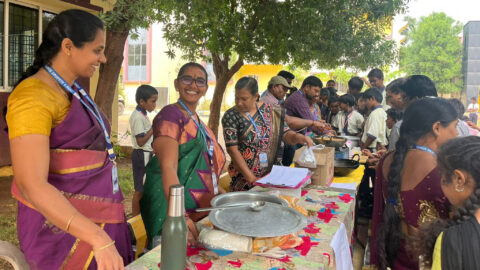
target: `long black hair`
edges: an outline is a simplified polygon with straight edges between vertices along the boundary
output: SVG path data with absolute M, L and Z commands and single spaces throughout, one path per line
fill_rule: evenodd
M 62 12 L 55 16 L 53 20 L 48 25 L 42 36 L 42 42 L 36 51 L 33 64 L 24 72 L 19 80 L 15 83 L 14 88 L 25 79 L 35 74 L 46 64 L 51 64 L 51 60 L 55 57 L 60 50 L 62 42 L 65 38 L 69 38 L 73 43 L 75 47 L 80 48 L 85 44 L 94 40 L 98 31 L 99 30 L 103 30 L 103 22 L 96 16 L 83 10 L 71 9 Z
M 451 226 L 462 223 L 472 218 L 475 218 L 475 213 L 480 207 L 480 137 L 474 136 L 467 136 L 453 139 L 444 144 L 439 150 L 437 159 L 440 172 L 442 176 L 442 183 L 452 185 L 452 177 L 455 169 L 467 172 L 472 177 L 475 182 L 475 188 L 470 196 L 463 202 L 462 206 L 456 208 L 453 214 L 453 218 L 449 220 L 445 220 L 439 219 L 432 223 L 421 228 L 421 232 L 419 236 L 416 240 L 416 251 L 422 256 L 425 266 L 431 266 L 432 262 L 432 256 L 436 240 L 439 234 Z
M 383 214 L 383 223 L 380 229 L 378 237 L 379 245 L 380 268 L 385 269 L 388 267 L 393 267 L 402 234 L 400 226 L 401 219 L 396 209 L 398 202 L 401 185 L 401 172 L 403 168 L 406 155 L 408 151 L 416 141 L 433 131 L 432 128 L 436 122 L 440 122 L 442 126 L 446 127 L 452 122 L 456 120 L 456 112 L 453 106 L 447 100 L 440 98 L 423 98 L 412 103 L 405 112 L 400 130 L 400 138 L 396 144 L 396 148 L 388 175 L 387 190 L 387 202 Z

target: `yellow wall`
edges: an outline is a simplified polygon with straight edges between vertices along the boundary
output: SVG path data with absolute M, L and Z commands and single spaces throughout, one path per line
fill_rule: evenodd
M 259 91 L 262 92 L 267 89 L 268 83 L 272 77 L 277 75 L 279 71 L 281 71 L 283 67 L 282 65 L 261 65 L 245 64 L 234 76 L 234 80 L 235 82 L 239 79 L 244 76 L 254 75 L 258 76 Z
M 258 78 L 259 90 L 260 95 L 267 89 L 268 83 L 272 77 L 277 75 L 279 71 L 283 69 L 283 65 L 262 65 L 246 64 L 233 76 L 233 83 L 229 84 L 225 93 L 224 98 L 224 103 L 228 107 L 232 107 L 234 104 L 234 85 L 241 77 L 246 76 L 254 75 Z

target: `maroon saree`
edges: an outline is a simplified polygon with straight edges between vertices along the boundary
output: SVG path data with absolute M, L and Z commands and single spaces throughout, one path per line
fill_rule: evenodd
M 105 139 L 102 128 L 94 117 L 76 98 L 72 98 L 70 111 L 62 122 L 56 127 L 52 129 L 50 137 L 50 160 L 48 182 L 59 190 L 79 212 L 104 229 L 115 242 L 116 247 L 126 265 L 134 259 L 130 239 L 128 228 L 126 224 L 123 203 L 123 196 L 121 192 L 113 193 L 112 180 L 112 172 L 113 162 L 108 159 Z M 18 201 L 18 212 L 17 227 L 20 246 L 29 264 L 32 269 L 96 269 L 97 265 L 93 255 L 92 247 L 88 243 L 79 240 L 49 222 L 31 205 L 22 198 L 17 188 L 14 180 L 12 187 L 12 194 Z M 104 123 L 108 122 L 104 116 Z
M 398 200 L 397 211 L 403 221 L 410 227 L 417 228 L 438 218 L 448 219 L 450 204 L 444 195 L 440 185 L 441 177 L 436 167 L 431 172 L 412 189 L 399 192 Z M 380 262 L 377 239 L 378 233 L 383 223 L 383 214 L 387 193 L 387 180 L 383 175 L 383 163 L 388 154 L 378 162 L 374 192 L 374 205 L 372 219 L 372 230 L 370 260 L 370 265 L 378 265 Z M 418 260 L 414 255 L 409 252 L 404 239 L 401 239 L 395 262 L 391 268 L 394 270 L 419 269 Z

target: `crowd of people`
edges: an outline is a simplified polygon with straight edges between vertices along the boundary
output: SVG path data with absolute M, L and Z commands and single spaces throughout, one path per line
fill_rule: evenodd
M 227 169 L 231 179 L 230 191 L 245 191 L 251 189 L 255 181 L 269 173 L 273 165 L 290 166 L 296 149 L 304 145 L 313 146 L 312 136 L 337 135 L 358 136 L 361 147 L 369 158 L 359 190 L 359 213 L 372 218 L 370 263 L 380 269 L 419 269 L 420 265 L 433 265 L 434 269 L 478 269 L 480 265 L 480 163 L 480 140 L 475 116 L 478 105 L 475 98 L 468 108 L 469 118 L 464 118 L 465 109 L 459 100 L 438 98 L 435 85 L 427 76 L 415 75 L 397 79 L 385 86 L 382 70 L 373 69 L 365 79 L 354 77 L 349 81 L 347 94 L 339 95 L 335 81 L 328 81 L 325 88 L 319 77 L 311 76 L 304 79 L 299 89 L 292 86 L 294 75 L 284 70 L 271 79 L 265 92 L 260 95 L 257 81 L 250 77 L 240 78 L 235 85 L 235 105 L 223 115 L 222 122 L 226 151 L 232 160 Z M 81 265 L 85 269 L 121 269 L 134 259 L 118 181 L 109 124 L 90 97 L 76 81 L 79 76 L 92 77 L 98 64 L 105 63 L 105 34 L 101 20 L 85 11 L 70 10 L 58 14 L 47 27 L 33 64 L 19 81 L 9 98 L 6 117 L 15 179 L 11 191 L 18 200 L 18 233 L 20 245 L 29 264 L 36 269 L 55 269 Z M 225 192 L 218 183 L 226 162 L 226 154 L 213 133 L 197 114 L 198 103 L 208 90 L 208 74 L 201 64 L 190 62 L 181 67 L 174 82 L 179 100 L 162 108 L 151 124 L 146 115 L 154 109 L 158 94 L 155 88 L 145 85 L 139 87 L 136 95 L 137 107 L 130 119 L 134 151 L 132 157 L 135 193 L 132 203 L 134 214 L 141 214 L 148 237 L 148 247 L 152 249 L 161 233 L 168 207 L 169 186 L 183 184 L 189 244 L 195 244 L 198 233 L 194 223 L 206 216 L 205 212 L 195 212 L 196 208 L 207 207 L 214 196 Z

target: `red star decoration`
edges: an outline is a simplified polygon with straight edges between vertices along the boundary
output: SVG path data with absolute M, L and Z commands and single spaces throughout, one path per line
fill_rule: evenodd
M 354 200 L 354 196 L 353 198 L 350 194 L 346 193 L 346 194 L 341 195 L 343 196 L 339 196 L 339 200 L 340 198 L 343 202 L 348 203 L 353 200 Z
M 300 255 L 305 256 L 307 255 L 311 248 L 311 247 L 316 246 L 318 246 L 319 243 L 312 243 L 310 237 L 306 236 L 302 236 L 303 244 L 299 246 L 298 245 L 295 249 L 300 251 Z
M 317 214 L 318 218 L 322 220 L 325 223 L 329 223 L 330 221 L 334 216 L 331 211 L 332 210 L 327 208 L 322 212 L 317 212 Z
M 212 261 L 208 261 L 208 262 L 203 264 L 199 263 L 195 263 L 196 269 L 199 270 L 209 270 L 212 266 Z
M 236 261 L 228 261 L 228 265 L 229 264 L 234 267 L 239 268 L 243 265 L 242 264 L 241 261 L 237 259 Z
M 201 248 L 197 248 L 192 246 L 187 246 L 187 251 L 186 256 L 189 257 L 196 255 L 198 255 L 199 254 L 201 250 L 205 250 Z
M 337 206 L 335 202 L 331 202 L 331 203 L 326 204 L 325 207 L 333 209 L 339 209 L 339 208 L 338 204 Z
M 279 259 L 277 259 L 277 260 L 284 263 L 288 263 L 291 262 L 290 258 L 293 258 L 287 255 L 283 258 Z
M 315 234 L 319 232 L 320 232 L 320 228 L 315 227 L 315 224 L 313 223 L 311 223 L 303 230 L 307 233 L 311 234 Z

